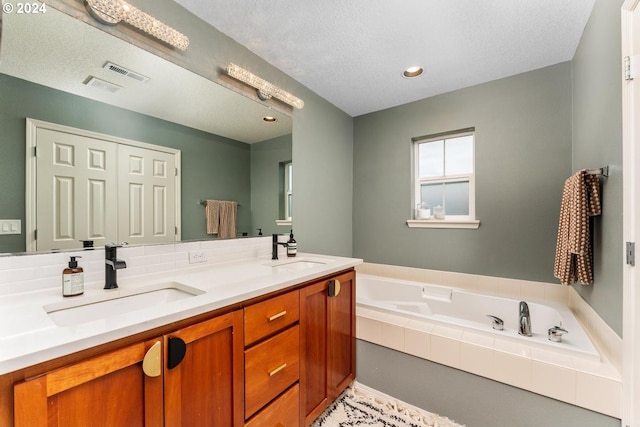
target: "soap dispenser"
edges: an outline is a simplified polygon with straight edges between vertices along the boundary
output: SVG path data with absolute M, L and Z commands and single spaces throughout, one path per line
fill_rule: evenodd
M 71 256 L 68 263 L 68 267 L 63 270 L 63 278 L 62 291 L 64 297 L 80 295 L 84 293 L 84 285 L 83 268 L 78 266 L 77 258 L 82 258 L 79 256 Z
M 291 230 L 290 232 L 289 239 L 286 244 L 287 254 L 288 257 L 295 257 L 297 253 L 297 243 L 293 235 L 293 231 Z

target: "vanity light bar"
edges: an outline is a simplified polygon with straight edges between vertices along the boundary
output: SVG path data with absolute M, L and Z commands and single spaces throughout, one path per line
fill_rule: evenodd
M 85 7 L 95 19 L 104 24 L 111 25 L 115 25 L 122 21 L 127 23 L 140 30 L 145 32 L 162 41 L 181 50 L 186 51 L 189 45 L 189 41 L 188 37 L 169 26 L 131 5 L 123 0 L 84 0 Z
M 277 86 L 259 77 L 237 65 L 232 63 L 227 66 L 227 71 L 228 75 L 253 87 L 258 91 L 258 94 L 261 99 L 269 99 L 273 97 L 287 104 L 299 109 L 303 109 L 304 102 L 300 99 Z

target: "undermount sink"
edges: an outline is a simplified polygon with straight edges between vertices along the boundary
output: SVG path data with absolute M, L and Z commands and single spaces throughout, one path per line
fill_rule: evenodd
M 76 299 L 48 305 L 42 307 L 57 326 L 72 326 L 96 320 L 104 319 L 118 315 L 199 295 L 204 294 L 204 291 L 176 282 L 168 282 L 135 289 L 119 289 L 115 291 L 107 291 L 102 295 L 87 297 L 81 296 Z
M 302 257 L 303 258 L 292 259 L 288 259 L 276 262 L 271 266 L 275 269 L 279 270 L 292 271 L 296 271 L 305 270 L 327 264 L 327 260 L 322 259 L 318 258 Z

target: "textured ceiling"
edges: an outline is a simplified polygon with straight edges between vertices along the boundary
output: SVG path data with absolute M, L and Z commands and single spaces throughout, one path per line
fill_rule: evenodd
M 25 14 L 5 14 L 2 18 L 2 37 L 0 47 L 0 72 L 42 85 L 211 133 L 248 143 L 253 143 L 291 133 L 291 118 L 286 115 L 199 76 L 52 8 L 48 8 L 46 14 L 33 15 Z M 108 61 L 151 78 L 148 82 L 143 83 L 101 68 Z M 122 87 L 117 93 L 111 93 L 83 84 L 91 75 Z M 275 116 L 279 121 L 267 124 L 261 119 L 266 115 Z
M 304 1 L 294 0 L 175 0 L 183 6 L 350 115 L 356 116 L 555 64 L 572 59 L 595 0 L 353 0 L 347 1 L 325 0 Z M 402 70 L 413 65 L 422 65 L 426 72 L 418 79 L 408 80 L 401 76 Z

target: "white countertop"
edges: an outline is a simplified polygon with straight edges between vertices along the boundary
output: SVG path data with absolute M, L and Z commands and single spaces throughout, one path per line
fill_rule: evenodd
M 85 293 L 80 296 L 64 298 L 61 293 L 60 283 L 52 283 L 52 287 L 44 290 L 0 296 L 0 375 L 122 338 L 276 291 L 307 281 L 348 269 L 362 263 L 360 259 L 298 253 L 298 257 L 273 261 L 264 257 L 226 263 L 199 265 L 177 271 L 129 277 L 118 280 L 119 288 L 115 290 L 103 290 L 103 283 L 85 283 Z M 167 282 L 176 282 L 205 292 L 201 294 L 190 297 L 71 326 L 58 326 L 49 316 L 44 307 L 53 305 L 80 304 L 83 299 L 89 300 L 107 293 L 131 292 L 139 288 Z M 282 264 L 292 261 L 317 261 L 300 269 L 274 268 L 274 264 Z

